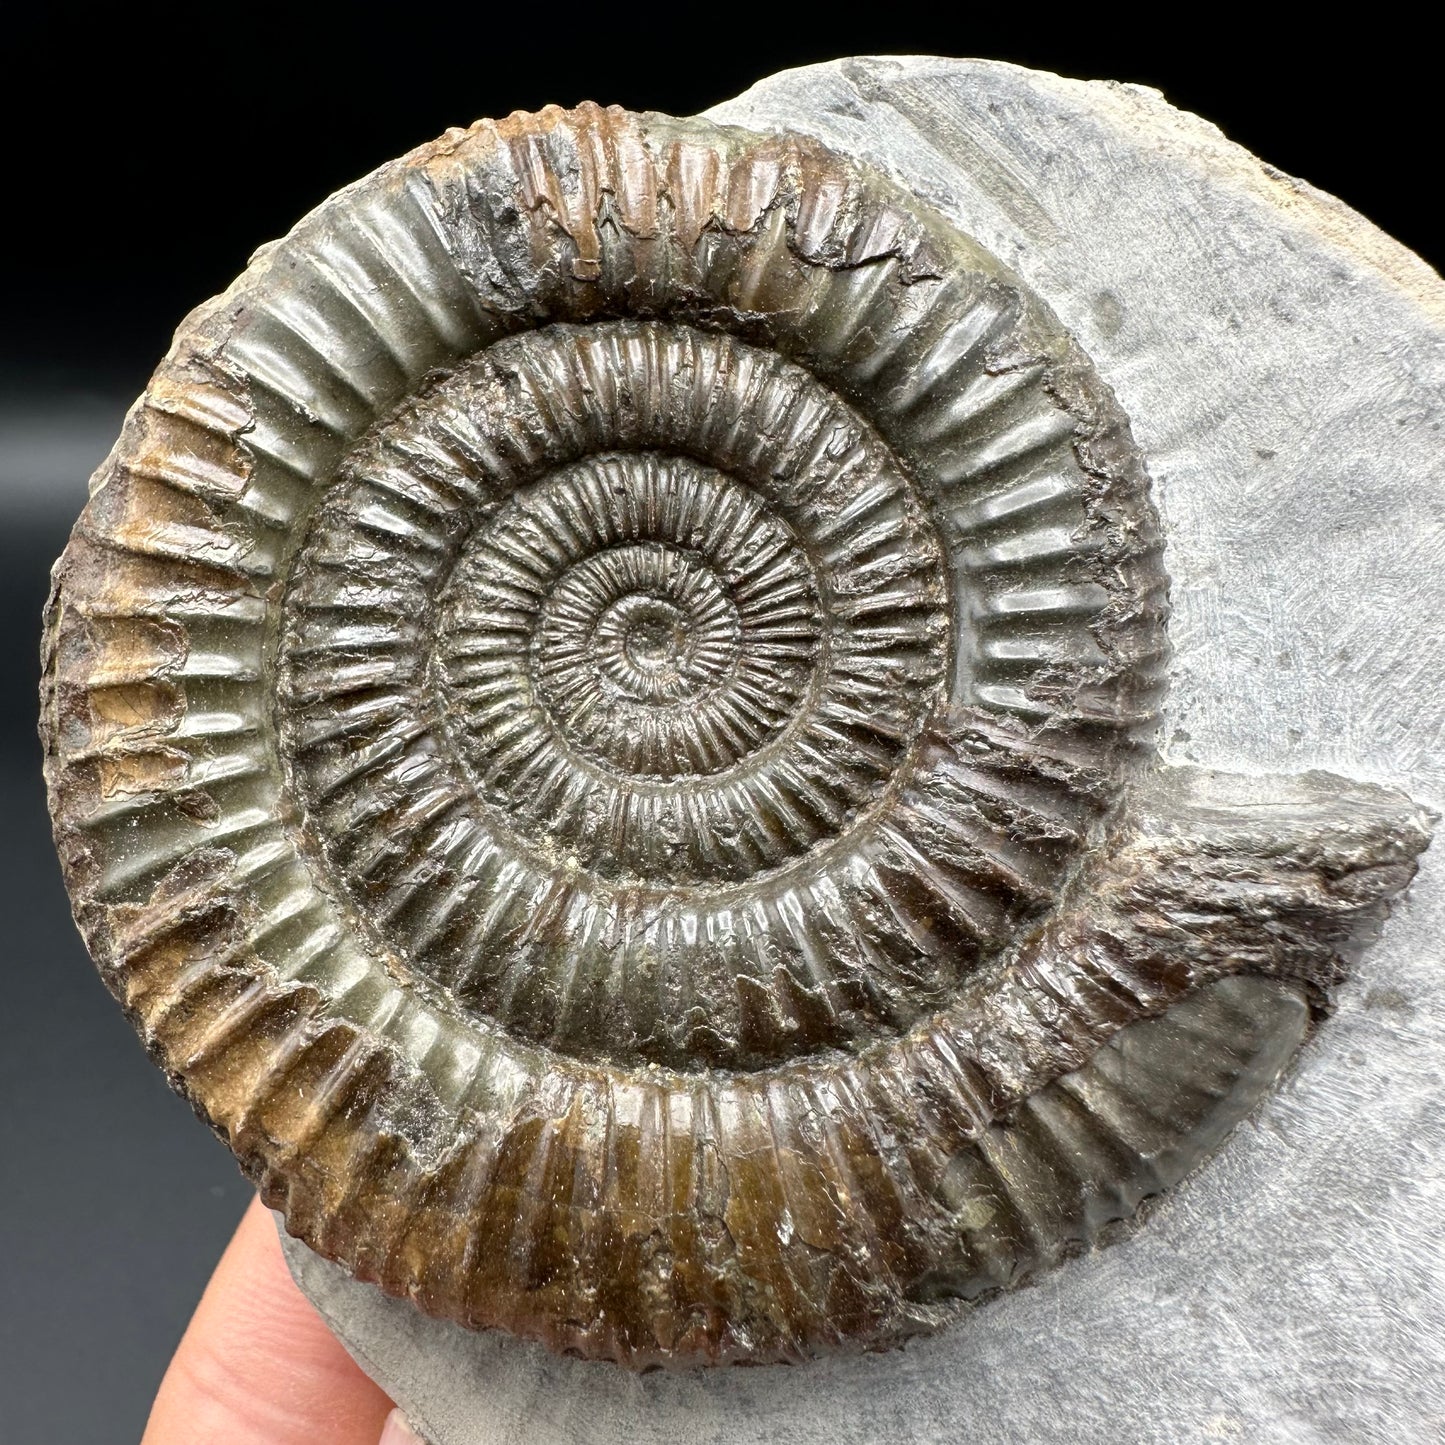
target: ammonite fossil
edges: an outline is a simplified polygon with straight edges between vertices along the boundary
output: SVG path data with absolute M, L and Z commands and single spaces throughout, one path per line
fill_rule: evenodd
M 1335 778 L 1243 779 L 1157 765 L 1151 736 L 1167 676 L 1166 579 L 1145 469 L 1115 400 L 1047 307 L 999 262 L 892 183 L 810 141 L 586 106 L 456 130 L 331 199 L 186 322 L 102 471 L 57 573 L 47 624 L 43 727 L 56 834 L 79 923 L 104 975 L 163 1067 L 307 1244 L 430 1314 L 629 1364 L 780 1360 L 896 1342 L 1092 1242 L 1204 1158 L 1278 1076 L 1426 844 L 1424 818 L 1403 795 Z

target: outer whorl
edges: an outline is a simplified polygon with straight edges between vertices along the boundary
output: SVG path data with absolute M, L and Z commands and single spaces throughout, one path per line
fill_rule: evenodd
M 157 1058 L 304 1241 L 429 1313 L 628 1363 L 795 1359 L 838 1346 L 891 1344 L 1084 1243 L 1190 1168 L 1268 1085 L 1305 1033 L 1310 1008 L 1410 873 L 1426 833 L 1405 799 L 1336 781 L 1241 798 L 1207 775 L 1139 785 L 1167 658 L 1161 545 L 1142 464 L 1113 398 L 1048 309 L 999 263 L 896 187 L 811 143 L 587 106 L 456 130 L 331 199 L 186 322 L 104 467 L 57 573 L 48 619 L 43 725 L 56 834 L 79 922 L 103 973 Z

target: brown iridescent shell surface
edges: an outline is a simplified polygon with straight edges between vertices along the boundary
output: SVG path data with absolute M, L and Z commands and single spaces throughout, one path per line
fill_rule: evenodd
M 1093 1241 L 1199 1162 L 1276 1078 L 1426 840 L 1421 816 L 1402 796 L 1338 779 L 1242 780 L 1156 767 L 1150 739 L 1166 675 L 1166 575 L 1144 465 L 1114 398 L 1040 297 L 911 194 L 808 140 L 582 106 L 455 130 L 332 198 L 186 321 L 104 466 L 58 570 L 47 620 L 42 722 L 57 840 L 79 923 L 104 976 L 158 1060 L 304 1242 L 430 1314 L 630 1365 L 779 1360 L 899 1342 Z

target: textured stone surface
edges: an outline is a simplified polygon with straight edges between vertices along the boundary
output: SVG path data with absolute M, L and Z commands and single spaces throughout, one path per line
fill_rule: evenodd
M 1276 771 L 1324 766 L 1398 785 L 1438 807 L 1443 779 L 1437 700 L 1445 587 L 1440 516 L 1441 286 L 1432 272 L 1337 203 L 1262 167 L 1205 125 L 1135 88 L 1078 84 L 979 62 L 862 60 L 778 76 L 718 112 L 731 122 L 809 132 L 890 172 L 1016 268 L 1083 343 L 1126 408 L 1158 484 L 1174 587 L 1174 695 L 1167 714 L 1173 759 Z M 1437 961 L 1445 907 L 1432 858 L 1289 1082 L 1217 1161 L 1155 1210 L 1148 1229 L 972 1316 L 965 1327 L 885 1357 L 698 1378 L 624 1377 L 495 1337 L 464 1336 L 424 1321 L 312 1259 L 292 1265 L 356 1351 L 445 1441 L 546 1440 L 1278 1440 L 1431 1438 L 1442 1426 L 1440 1315 L 1445 1295 L 1436 1225 L 1442 1206 L 1437 1092 L 1445 1011 Z

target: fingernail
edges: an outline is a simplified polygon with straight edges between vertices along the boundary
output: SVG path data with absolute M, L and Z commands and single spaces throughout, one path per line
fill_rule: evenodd
M 387 1418 L 377 1445 L 426 1445 L 426 1441 L 407 1420 L 399 1409 L 394 1409 Z

